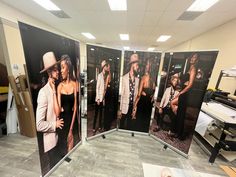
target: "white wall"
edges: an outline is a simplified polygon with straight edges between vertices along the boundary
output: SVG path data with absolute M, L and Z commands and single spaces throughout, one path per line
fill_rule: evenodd
M 219 53 L 213 71 L 208 87 L 211 88 L 215 88 L 216 83 L 221 70 L 224 69 L 230 68 L 236 65 L 236 58 L 235 54 L 236 48 L 236 19 L 225 24 L 211 30 L 198 36 L 179 45 L 174 47 L 167 51 L 184 51 L 201 50 L 205 50 L 218 49 Z M 236 78 L 224 78 L 221 83 L 220 85 L 220 89 L 231 92 L 233 94 L 236 88 Z

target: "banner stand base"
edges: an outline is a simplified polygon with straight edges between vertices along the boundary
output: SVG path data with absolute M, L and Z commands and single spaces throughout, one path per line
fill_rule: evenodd
M 72 159 L 68 157 L 67 156 L 64 160 L 69 163 Z
M 164 151 L 169 147 L 167 145 L 164 145 L 162 150 Z
M 189 155 L 184 153 L 176 148 L 163 141 L 155 136 L 151 134 L 148 135 L 153 138 L 155 140 L 159 142 L 164 145 L 163 148 L 163 150 L 167 150 L 165 149 L 169 148 L 179 154 L 188 159 L 189 157 Z
M 133 131 L 129 130 L 121 129 L 118 128 L 117 130 L 118 132 L 131 133 L 131 135 L 133 138 L 135 134 L 140 135 L 144 135 L 148 136 L 150 134 L 148 133 L 143 132 Z
M 65 161 L 69 163 L 72 159 L 68 157 L 82 144 L 81 140 L 74 148 L 61 159 L 48 173 L 43 176 L 44 177 L 49 177 L 61 164 Z M 43 175 L 39 176 L 42 177 L 42 176 Z
M 96 138 L 101 137 L 104 139 L 107 137 L 105 135 L 109 134 L 113 132 L 117 131 L 117 128 L 115 128 L 113 129 L 108 131 L 95 135 L 91 137 L 85 138 L 86 141 L 89 141 Z

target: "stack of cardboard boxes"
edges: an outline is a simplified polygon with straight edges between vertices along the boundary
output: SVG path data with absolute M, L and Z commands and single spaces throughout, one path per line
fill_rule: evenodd
M 18 118 L 20 133 L 25 136 L 30 137 L 34 137 L 36 136 L 35 119 L 33 107 L 31 97 L 29 90 L 30 89 L 27 84 L 25 75 L 21 75 L 18 77 L 18 81 L 16 84 L 16 78 L 15 80 L 14 76 L 8 76 L 10 84 L 15 100 L 16 105 L 18 112 Z

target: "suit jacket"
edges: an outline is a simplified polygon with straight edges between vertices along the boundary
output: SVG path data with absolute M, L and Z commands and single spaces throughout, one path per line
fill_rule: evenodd
M 104 98 L 105 87 L 104 83 L 105 85 L 103 73 L 102 72 L 98 74 L 97 84 L 96 85 L 96 96 L 95 101 L 97 102 L 99 99 L 101 103 L 102 102 Z
M 171 87 L 172 89 L 172 93 L 174 90 L 172 86 L 171 86 L 167 88 L 166 89 L 163 95 L 161 100 L 160 107 L 164 108 L 165 107 L 168 105 L 169 100 L 171 96 Z M 180 93 L 178 92 L 180 91 L 175 90 L 173 97 L 173 98 Z
M 54 111 L 53 100 L 53 92 L 48 82 L 44 87 L 40 89 L 38 96 L 37 102 L 36 119 L 36 127 L 38 132 L 43 132 L 44 150 L 44 152 L 46 152 L 50 150 L 56 146 L 58 139 L 58 137 L 56 131 L 56 115 Z
M 129 105 L 130 88 L 129 85 L 129 73 L 125 74 L 122 78 L 121 93 L 120 111 L 121 109 L 122 114 L 127 114 Z M 134 96 L 134 102 L 135 100 L 135 99 L 138 93 L 139 79 L 140 78 L 135 77 L 135 81 Z

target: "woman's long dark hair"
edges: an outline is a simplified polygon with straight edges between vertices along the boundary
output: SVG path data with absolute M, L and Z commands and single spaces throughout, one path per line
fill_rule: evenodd
M 70 55 L 64 54 L 66 55 L 62 55 L 61 58 L 61 62 L 64 61 L 65 61 L 65 62 L 68 67 L 69 73 L 69 79 L 73 81 L 75 81 L 76 80 L 74 75 L 74 71 L 71 60 L 69 56 Z
M 194 65 L 197 71 L 198 67 L 199 59 L 199 53 L 198 52 L 194 52 L 192 53 L 191 54 L 187 59 L 188 60 L 187 65 L 186 72 L 188 72 L 190 68 L 190 61 L 192 57 L 196 54 L 197 56 L 197 61 Z

